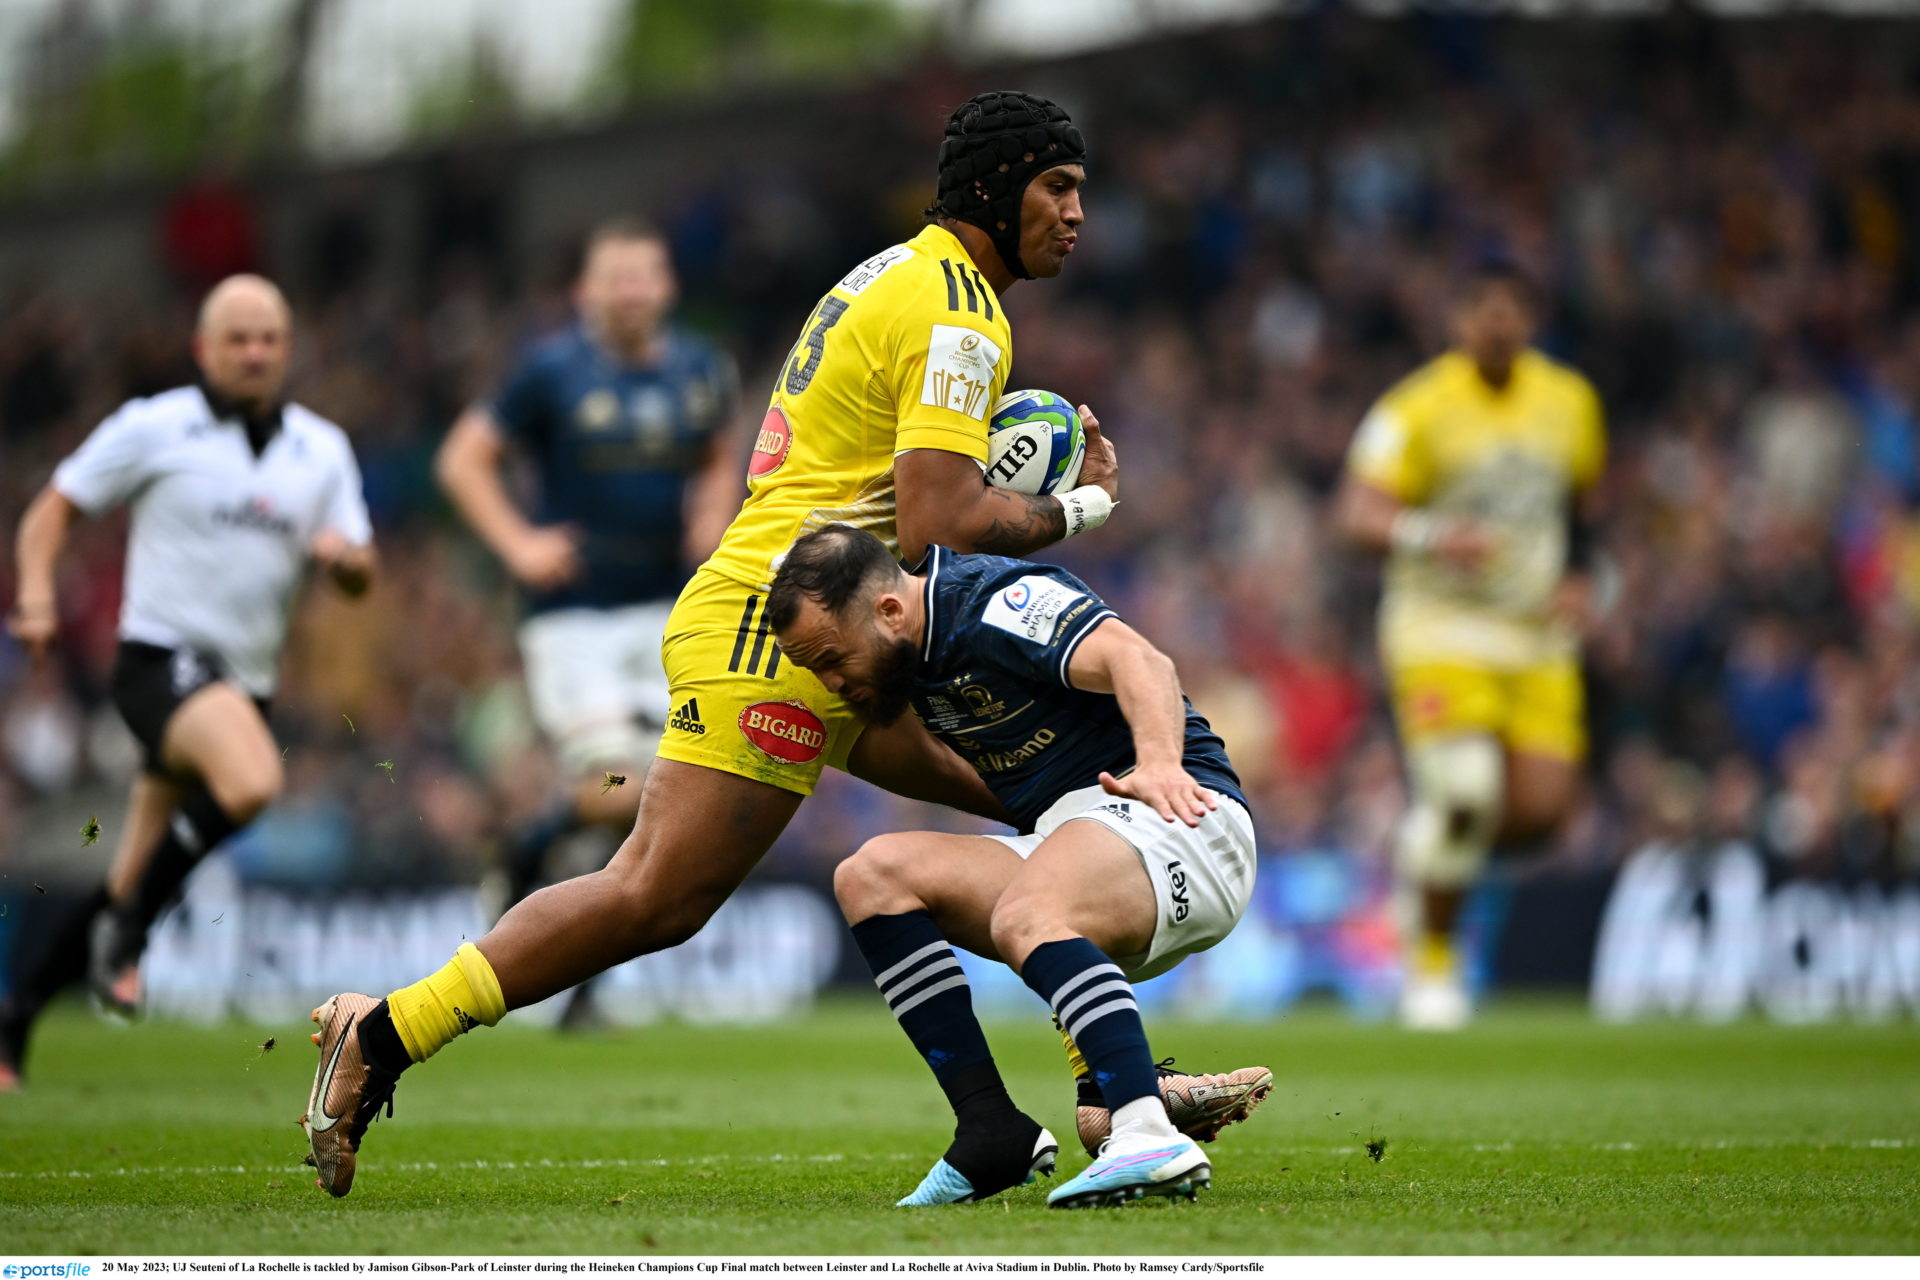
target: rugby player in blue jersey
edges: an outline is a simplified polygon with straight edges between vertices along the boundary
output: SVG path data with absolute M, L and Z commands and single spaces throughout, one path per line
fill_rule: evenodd
M 972 765 L 1028 835 L 989 837 L 920 832 L 878 837 L 838 866 L 834 887 L 855 939 L 895 1017 L 935 1073 L 957 1116 L 954 1142 L 903 1206 L 981 1199 L 1051 1170 L 1057 1143 L 1010 1101 L 972 1009 L 967 983 L 950 944 L 1008 963 L 1048 1005 L 1085 1058 L 1111 1112 L 1111 1134 L 1092 1165 L 1048 1196 L 1052 1207 L 1081 1207 L 1194 1191 L 1210 1182 L 1211 1165 L 1199 1146 L 1170 1123 L 1131 986 L 1224 939 L 1246 909 L 1255 879 L 1255 835 L 1239 782 L 1219 737 L 1184 697 L 1172 662 L 1125 624 L 1079 579 L 1055 567 L 934 547 L 912 572 L 903 571 L 876 536 L 833 524 L 796 540 L 772 586 L 766 610 L 785 654 L 875 724 L 893 723 L 909 710 Z M 1272 1085 L 1249 1082 L 1249 1106 Z
M 691 571 L 713 548 L 739 503 L 739 466 L 725 446 L 737 399 L 734 363 L 714 346 L 667 324 L 676 284 L 665 239 L 646 223 L 617 219 L 595 229 L 587 243 L 576 291 L 579 323 L 532 348 L 492 400 L 469 408 L 456 422 L 437 455 L 436 474 L 457 508 L 525 590 L 528 615 L 519 636 L 534 718 L 555 747 L 570 791 L 510 842 L 508 906 L 533 889 L 549 844 L 572 828 L 591 824 L 625 832 L 637 809 L 640 779 L 671 716 L 697 720 L 697 709 L 671 709 L 659 651 L 668 613 Z M 524 514 L 509 495 L 502 470 L 511 449 L 528 459 L 539 483 L 534 509 Z M 608 772 L 628 779 L 623 787 L 606 785 Z

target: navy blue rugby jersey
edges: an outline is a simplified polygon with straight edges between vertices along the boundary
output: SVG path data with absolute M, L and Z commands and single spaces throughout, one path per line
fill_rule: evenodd
M 713 439 L 732 415 L 737 397 L 735 370 L 729 357 L 703 341 L 671 331 L 659 362 L 643 367 L 624 365 L 576 326 L 533 347 L 489 406 L 504 432 L 530 454 L 541 484 L 533 519 L 540 524 L 575 524 L 584 536 L 585 573 L 554 592 L 529 594 L 530 612 L 573 607 L 604 608 L 675 597 L 691 573 L 682 556 L 685 486 L 707 458 Z
M 1120 775 L 1135 764 L 1132 734 L 1114 695 L 1073 689 L 1066 674 L 1073 653 L 1090 632 L 1115 613 L 1078 578 L 1059 567 L 988 555 L 964 555 L 936 546 L 913 572 L 925 575 L 926 638 L 911 706 L 924 724 L 972 765 L 1027 831 L 1065 793 L 1097 784 L 1101 771 Z M 1245 805 L 1238 778 L 1218 736 L 1187 700 L 1183 766 L 1198 783 Z

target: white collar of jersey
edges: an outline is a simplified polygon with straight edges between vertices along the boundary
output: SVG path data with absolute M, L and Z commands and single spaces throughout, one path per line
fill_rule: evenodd
M 935 610 L 935 587 L 942 564 L 949 551 L 937 545 L 930 545 L 920 564 L 913 570 L 916 574 L 924 572 L 923 591 L 923 662 L 930 662 L 936 633 Z

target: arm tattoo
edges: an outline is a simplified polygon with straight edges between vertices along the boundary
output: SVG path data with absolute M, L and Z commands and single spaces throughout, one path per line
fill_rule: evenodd
M 1064 506 L 1052 496 L 1019 494 L 1004 490 L 998 490 L 1018 512 L 1010 517 L 995 516 L 984 531 L 974 540 L 974 552 L 1013 556 L 1020 556 L 1064 539 L 1067 531 Z

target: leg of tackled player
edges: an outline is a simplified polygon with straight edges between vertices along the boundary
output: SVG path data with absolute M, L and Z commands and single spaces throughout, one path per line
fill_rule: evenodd
M 956 1118 L 953 1142 L 916 1189 L 898 1204 L 913 1207 L 984 1199 L 1053 1171 L 1058 1145 L 1051 1133 L 1014 1107 L 974 1014 L 968 982 L 948 938 L 955 937 L 977 952 L 986 946 L 981 928 L 1001 891 L 1020 867 L 1020 859 L 1007 845 L 992 839 L 919 832 L 877 837 L 837 867 L 833 886 L 853 936 L 889 1008 L 944 1090 Z
M 1048 1196 L 1051 1207 L 1078 1208 L 1125 1202 L 1146 1195 L 1193 1194 L 1211 1181 L 1211 1165 L 1196 1143 L 1174 1128 L 1161 1101 L 1155 1067 L 1130 981 L 1111 957 L 1144 955 L 1150 949 L 1159 918 L 1154 889 L 1133 847 L 1102 824 L 1070 820 L 1040 843 L 996 905 L 990 926 L 997 950 L 1052 1008 L 1059 1023 L 1083 1054 L 1111 1112 L 1112 1132 L 1095 1163 Z

